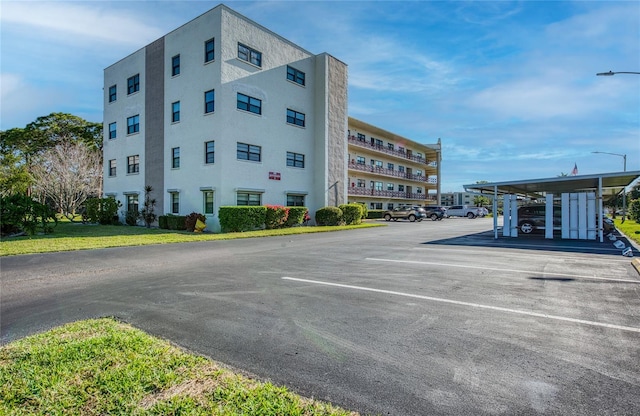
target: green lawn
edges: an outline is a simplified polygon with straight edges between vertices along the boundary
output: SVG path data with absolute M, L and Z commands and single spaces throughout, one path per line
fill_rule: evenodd
M 103 248 L 113 247 L 190 242 L 285 235 L 335 231 L 381 226 L 382 224 L 369 223 L 347 226 L 328 226 L 322 227 L 308 226 L 269 230 L 219 234 L 164 230 L 153 228 L 149 229 L 144 227 L 94 225 L 61 221 L 51 234 L 6 238 L 0 241 L 0 256 Z
M 16 341 L 0 348 L 0 415 L 118 415 L 123 414 L 146 415 L 253 415 L 273 416 L 294 415 L 306 416 L 327 415 L 359 415 L 321 402 L 301 397 L 282 387 L 234 373 L 220 364 L 188 353 L 170 344 L 113 319 L 104 318 L 73 323 Z
M 640 224 L 633 220 L 627 219 L 623 224 L 620 218 L 616 218 L 614 221 L 616 228 L 624 234 L 630 239 L 634 241 L 640 245 Z

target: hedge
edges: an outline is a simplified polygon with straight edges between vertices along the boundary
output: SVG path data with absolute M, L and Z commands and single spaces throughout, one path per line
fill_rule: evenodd
M 265 224 L 267 209 L 265 206 L 224 206 L 219 208 L 219 219 L 222 232 L 238 232 L 254 230 L 263 228 Z
M 337 207 L 342 210 L 343 216 L 343 220 L 346 225 L 356 225 L 362 223 L 363 213 L 363 209 L 361 204 L 353 203 L 348 204 L 342 204 Z
M 177 215 L 164 215 L 158 217 L 159 228 L 163 229 L 176 230 L 186 230 L 186 224 L 185 226 L 186 217 Z
M 316 224 L 319 226 L 332 226 L 341 225 L 343 222 L 343 213 L 341 209 L 337 207 L 331 206 L 321 208 L 316 212 L 315 217 Z

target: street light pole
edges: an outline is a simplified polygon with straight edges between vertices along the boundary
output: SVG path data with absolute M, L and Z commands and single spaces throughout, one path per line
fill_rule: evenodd
M 621 154 L 613 153 L 598 151 L 594 151 L 591 153 L 598 154 L 605 154 L 619 156 L 623 158 L 623 171 L 626 172 L 626 159 L 627 155 L 625 154 Z M 623 188 L 623 213 L 622 222 L 624 222 L 626 218 L 626 188 L 627 187 Z
M 635 74 L 640 75 L 640 72 L 617 72 L 610 71 L 606 72 L 600 73 L 595 74 L 598 76 L 612 76 L 616 74 Z

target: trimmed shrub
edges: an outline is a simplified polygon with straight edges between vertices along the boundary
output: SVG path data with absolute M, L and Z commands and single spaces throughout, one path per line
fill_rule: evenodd
M 103 225 L 110 225 L 119 223 L 117 213 L 122 204 L 114 198 L 108 198 L 88 198 L 85 203 L 86 211 L 85 216 L 86 216 L 85 220 L 92 223 L 99 223 Z
M 239 232 L 260 229 L 264 227 L 267 209 L 265 206 L 224 206 L 219 208 L 219 219 L 222 232 Z
M 55 225 L 57 225 L 57 219 L 54 212 L 49 206 L 40 203 L 25 195 L 19 194 L 15 194 L 0 198 L 0 226 L 1 234 L 11 234 L 23 231 L 31 235 L 35 234 L 39 225 L 43 233 L 52 233 Z
M 319 226 L 330 226 L 341 225 L 343 222 L 343 211 L 338 207 L 328 206 L 320 209 L 316 211 L 315 218 L 316 224 Z
M 163 229 L 176 230 L 185 230 L 186 216 L 181 216 L 169 214 L 167 215 L 163 215 L 158 217 L 159 228 Z
M 198 219 L 204 223 L 206 223 L 206 217 L 202 214 L 194 212 L 193 212 L 186 216 L 185 219 L 185 229 L 191 232 L 195 231 L 196 223 Z
M 308 218 L 308 207 L 289 207 L 289 214 L 286 222 L 285 227 L 291 227 L 301 225 L 305 220 L 305 214 Z
M 276 229 L 285 227 L 289 214 L 289 207 L 286 207 L 278 205 L 266 205 L 265 224 L 265 229 Z
M 628 214 L 629 218 L 635 220 L 636 222 L 640 222 L 640 197 L 639 199 L 635 199 L 630 201 L 628 212 Z
M 383 218 L 384 214 L 387 211 L 383 210 L 368 210 L 367 217 L 365 218 L 370 219 L 379 219 Z
M 343 211 L 343 220 L 346 225 L 353 225 L 360 224 L 362 219 L 363 212 L 362 205 L 354 203 L 348 204 L 342 204 L 338 206 Z
M 366 204 L 364 203 L 356 203 L 359 204 L 362 208 L 362 219 L 367 219 L 368 217 L 369 212 Z

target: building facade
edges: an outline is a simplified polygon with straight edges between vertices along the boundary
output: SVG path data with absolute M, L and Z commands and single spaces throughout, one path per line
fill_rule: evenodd
M 157 201 L 156 213 L 186 215 L 192 212 L 204 213 L 209 230 L 218 230 L 217 210 L 220 206 L 239 205 L 284 205 L 309 207 L 311 217 L 318 208 L 346 203 L 349 186 L 348 171 L 350 149 L 354 146 L 350 138 L 350 123 L 355 130 L 364 128 L 365 124 L 347 117 L 347 65 L 326 53 L 314 55 L 223 5 L 220 5 L 105 69 L 104 74 L 104 194 L 122 201 L 123 211 L 141 209 L 145 186 L 152 186 L 151 197 Z M 426 163 L 423 172 L 432 172 Z
M 348 201 L 363 203 L 370 209 L 390 209 L 405 205 L 440 205 L 440 177 L 441 145 L 440 140 L 434 144 L 421 144 L 350 117 L 349 121 L 348 142 L 349 157 L 348 168 L 349 183 L 348 190 Z

